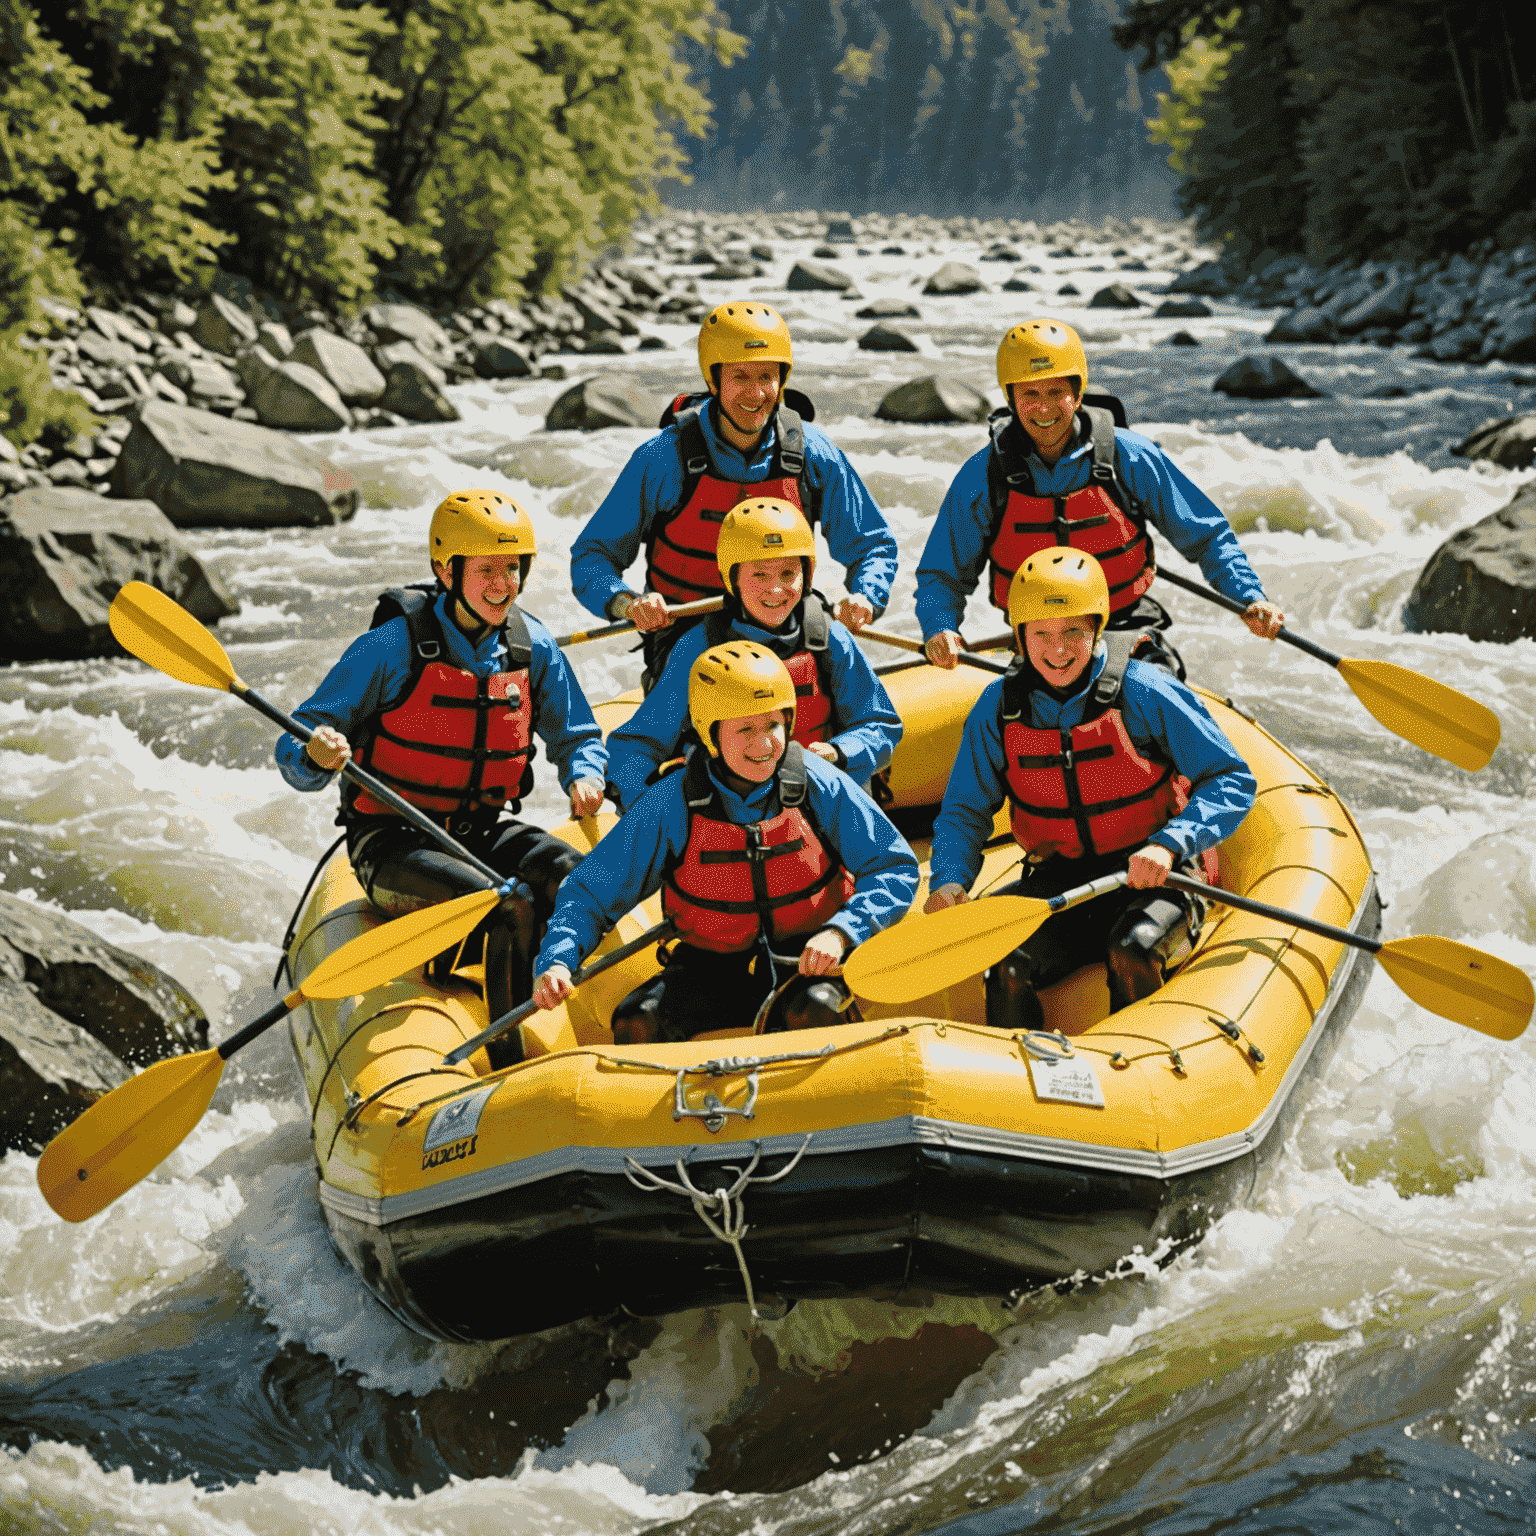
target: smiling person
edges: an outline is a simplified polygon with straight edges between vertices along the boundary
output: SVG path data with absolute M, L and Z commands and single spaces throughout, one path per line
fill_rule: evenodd
M 445 827 L 461 844 L 521 887 L 486 920 L 486 1004 L 493 1019 L 530 995 L 532 958 L 561 881 L 582 857 L 564 841 L 514 818 L 533 783 L 534 734 L 543 740 L 577 819 L 597 811 L 602 801 L 608 756 L 590 706 L 547 628 L 516 605 L 537 548 L 532 521 L 518 504 L 494 490 L 470 490 L 449 495 L 432 515 L 428 543 L 435 581 L 383 592 L 368 631 L 353 641 L 310 699 L 293 713 L 315 733 L 307 746 L 284 734 L 275 751 L 284 780 L 299 790 L 320 791 L 350 757 Z M 343 782 L 341 817 L 353 870 L 374 905 L 393 916 L 489 887 L 486 877 L 349 781 Z
M 549 1009 L 572 994 L 572 973 L 622 915 L 660 888 L 664 913 L 677 923 L 678 939 L 664 950 L 662 972 L 622 999 L 612 1018 L 618 1044 L 685 1040 L 706 1031 L 750 1025 L 770 993 L 787 982 L 773 1009 L 789 1029 L 838 1023 L 850 996 L 837 975 L 848 950 L 906 913 L 917 891 L 918 867 L 911 849 L 881 810 L 844 774 L 791 740 L 797 705 L 796 687 L 780 658 L 759 645 L 734 641 L 707 649 L 689 668 L 689 713 L 697 739 L 680 770 L 668 773 L 643 794 L 563 885 L 536 964 L 535 1002 Z
M 697 356 L 708 394 L 678 396 L 665 416 L 663 430 L 636 450 L 571 549 L 573 593 L 590 612 L 613 620 L 632 620 L 643 638 L 648 689 L 661 674 L 666 653 L 684 627 L 667 618 L 667 607 L 710 597 L 723 590 L 715 556 L 719 527 L 728 510 L 752 494 L 786 500 L 800 508 L 813 528 L 819 523 L 832 558 L 845 568 L 849 596 L 838 604 L 837 618 L 855 632 L 884 611 L 897 565 L 897 545 L 883 515 L 848 460 L 810 421 L 811 404 L 797 394 L 798 411 L 785 402 L 785 388 L 794 363 L 788 326 L 777 312 L 763 303 L 737 301 L 715 307 L 700 326 Z M 625 572 L 644 549 L 646 591 L 639 595 L 625 584 Z
M 1254 777 L 1196 695 L 1164 670 L 1129 658 L 1129 635 L 1104 634 L 1112 599 L 1103 569 L 1092 556 L 1055 548 L 1027 559 L 1011 581 L 1007 609 L 1020 657 L 982 693 L 969 715 L 935 828 L 927 913 L 966 901 L 997 811 L 1006 798 L 1012 805 L 1012 834 L 1027 856 L 1025 876 L 1001 893 L 1044 899 L 1126 868 L 1129 887 L 1056 914 L 986 975 L 987 1022 L 1003 1029 L 1043 1029 L 1045 1017 L 1036 992 L 1098 958 L 1107 964 L 1112 1010 L 1149 995 L 1189 950 L 1203 917 L 1203 902 L 1163 884 L 1176 863 L 1198 878 L 1214 878 L 1214 850 L 1243 820 L 1255 801 Z
M 1283 611 L 1267 598 L 1223 512 L 1149 439 L 1114 424 L 1109 411 L 1083 404 L 1088 371 L 1085 350 L 1075 330 L 1060 321 L 1040 317 L 1010 328 L 997 350 L 997 375 L 1009 405 L 991 416 L 991 443 L 963 464 L 947 492 L 918 564 L 916 610 L 931 663 L 953 669 L 963 645 L 959 632 L 967 601 L 986 571 L 992 606 L 1006 611 L 1011 579 L 1030 556 L 1050 547 L 1068 547 L 1092 554 L 1104 567 L 1110 598 L 1109 628 L 1153 632 L 1168 626 L 1168 615 L 1146 594 L 1156 573 L 1149 527 L 1156 530 L 1222 594 L 1245 604 L 1244 623 L 1258 637 L 1274 640 L 1284 621 Z M 1163 662 L 1183 677 L 1172 656 Z
M 610 788 L 621 807 L 633 805 L 663 763 L 676 755 L 689 723 L 689 681 L 692 664 L 702 652 L 733 639 L 753 641 L 782 659 L 796 687 L 797 706 L 792 737 L 806 750 L 844 770 L 863 788 L 889 762 L 903 730 L 891 699 L 844 625 L 830 615 L 821 596 L 810 587 L 815 565 L 815 537 L 802 512 L 792 503 L 774 498 L 753 498 L 733 507 L 721 525 L 715 558 L 727 593 L 724 608 L 684 634 L 673 647 L 661 677 L 631 719 L 609 734 Z

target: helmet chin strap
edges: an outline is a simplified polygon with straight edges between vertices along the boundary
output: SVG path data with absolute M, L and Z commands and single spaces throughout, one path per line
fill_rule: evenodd
M 452 556 L 448 562 L 451 578 L 448 590 L 453 601 L 451 611 L 455 623 L 473 640 L 477 640 L 492 628 L 474 610 L 465 599 L 463 587 L 464 556 Z M 469 617 L 470 623 L 466 625 L 460 617 L 461 612 Z

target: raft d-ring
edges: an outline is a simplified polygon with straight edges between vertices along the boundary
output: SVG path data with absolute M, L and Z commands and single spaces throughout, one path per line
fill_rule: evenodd
M 739 1108 L 726 1105 L 714 1091 L 705 1091 L 701 1107 L 690 1106 L 687 1100 L 686 1077 L 698 1068 L 683 1068 L 676 1073 L 673 1117 L 675 1122 L 688 1118 L 700 1119 L 709 1132 L 718 1133 L 725 1125 L 729 1116 L 738 1115 L 745 1120 L 753 1120 L 759 1089 L 758 1071 L 754 1069 L 747 1073 L 747 1096 L 744 1106 Z
M 1036 1030 L 1021 1031 L 1015 1038 L 1027 1053 L 1045 1061 L 1056 1061 L 1072 1057 L 1074 1053 L 1070 1041 L 1059 1032 Z

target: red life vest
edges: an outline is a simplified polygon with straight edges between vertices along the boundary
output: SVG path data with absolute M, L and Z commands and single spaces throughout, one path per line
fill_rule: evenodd
M 780 765 L 766 819 L 745 826 L 727 818 L 703 750 L 694 748 L 684 769 L 683 792 L 689 813 L 688 840 L 681 857 L 663 874 L 662 911 L 676 922 L 682 941 L 708 951 L 728 953 L 750 949 L 762 935 L 772 946 L 786 939 L 808 937 L 820 929 L 846 904 L 856 885 L 834 848 L 819 834 L 808 808 L 806 766 L 799 746 L 791 745 Z
M 716 555 L 720 528 L 727 511 L 749 497 L 770 497 L 785 500 L 799 507 L 813 526 L 818 516 L 818 499 L 806 473 L 805 439 L 800 415 L 782 403 L 776 413 L 774 459 L 768 478 L 747 483 L 723 476 L 714 466 L 699 417 L 698 397 L 680 397 L 674 404 L 678 446 L 684 472 L 683 491 L 674 508 L 657 513 L 648 536 L 646 586 L 674 602 L 691 602 L 723 591 Z
M 442 660 L 444 644 L 429 591 L 421 587 L 393 590 L 381 596 L 373 627 L 396 616 L 405 616 L 411 640 L 412 672 L 403 696 L 369 721 L 356 754 L 358 763 L 414 805 L 444 819 L 494 820 L 505 804 L 515 811 L 531 784 L 533 702 L 530 673 L 531 641 L 521 611 L 511 605 L 504 626 L 511 670 L 482 677 Z M 346 804 L 350 811 L 370 815 L 395 814 L 365 789 L 354 789 Z
M 1130 646 L 1116 643 L 1096 683 L 1082 723 L 1069 729 L 1039 729 L 1027 725 L 1029 691 L 1038 679 L 1026 661 L 1016 661 L 1004 677 L 1001 716 L 1006 781 L 1014 839 L 1037 861 L 1052 855 L 1074 858 L 1137 849 L 1181 811 L 1188 801 L 1190 785 L 1168 762 L 1141 754 L 1126 730 L 1120 704 Z
M 1081 413 L 1088 423 L 1092 451 L 1090 484 L 1065 496 L 1047 497 L 1032 495 L 1033 481 L 1025 459 L 1028 443 L 1011 410 L 995 412 L 991 419 L 992 444 L 987 469 L 993 531 L 989 551 L 990 596 L 994 605 L 1006 613 L 1011 577 L 1029 557 L 1049 547 L 1068 546 L 1094 555 L 1103 567 L 1109 589 L 1111 614 L 1130 609 L 1152 584 L 1155 576 L 1155 559 L 1144 513 L 1117 472 L 1113 418 L 1107 410 L 1085 405 Z
M 801 650 L 780 657 L 795 684 L 797 700 L 794 728 L 790 739 L 804 745 L 831 740 L 838 726 L 830 686 L 831 665 L 829 651 L 830 616 L 821 595 L 813 590 L 804 596 L 798 610 Z M 736 635 L 733 613 L 720 612 L 708 616 L 705 621 L 705 648 L 722 643 Z M 740 604 L 732 604 L 738 613 Z

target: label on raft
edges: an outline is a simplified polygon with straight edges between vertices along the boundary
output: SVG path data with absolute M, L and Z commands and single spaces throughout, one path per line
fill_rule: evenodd
M 1043 1060 L 1030 1055 L 1028 1065 L 1037 1098 L 1089 1107 L 1105 1107 L 1105 1101 L 1100 1083 L 1092 1064 L 1081 1055 L 1051 1060 Z
M 496 1084 L 447 1104 L 435 1112 L 428 1126 L 423 1143 L 423 1154 L 429 1154 L 452 1143 L 464 1141 L 474 1137 L 484 1107 L 495 1090 Z

